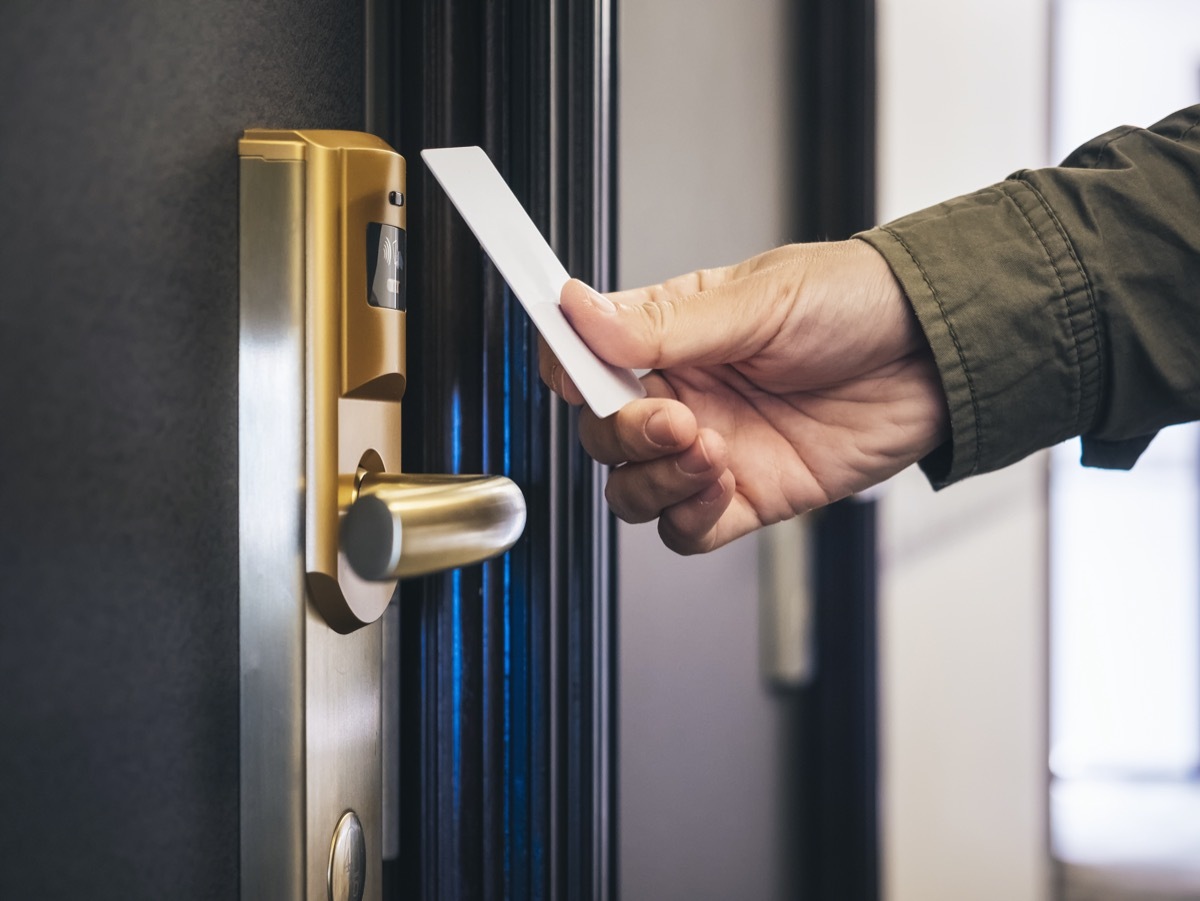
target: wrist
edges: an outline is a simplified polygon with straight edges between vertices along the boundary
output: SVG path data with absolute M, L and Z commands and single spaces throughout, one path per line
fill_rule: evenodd
M 932 354 L 929 345 L 915 311 L 890 265 L 881 253 L 871 244 L 857 235 L 846 243 L 853 246 L 855 272 L 859 278 L 868 304 L 869 316 L 878 317 L 880 340 L 896 358 L 917 354 Z

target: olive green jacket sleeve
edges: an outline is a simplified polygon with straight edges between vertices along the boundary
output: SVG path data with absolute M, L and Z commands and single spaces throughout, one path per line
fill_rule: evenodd
M 934 354 L 949 406 L 952 439 L 921 464 L 936 488 L 1007 465 L 1039 449 L 1081 434 L 1084 465 L 1130 468 L 1161 426 L 1200 418 L 1200 105 L 1174 114 L 1148 129 L 1123 127 L 1098 137 L 1072 153 L 1059 167 L 1017 172 L 1002 183 L 913 214 L 859 235 L 884 255 L 912 304 Z

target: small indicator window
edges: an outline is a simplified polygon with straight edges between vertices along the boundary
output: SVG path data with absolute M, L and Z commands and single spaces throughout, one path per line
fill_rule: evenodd
M 373 222 L 367 224 L 367 269 L 368 301 L 372 306 L 400 310 L 406 310 L 405 276 L 406 232 L 397 227 Z

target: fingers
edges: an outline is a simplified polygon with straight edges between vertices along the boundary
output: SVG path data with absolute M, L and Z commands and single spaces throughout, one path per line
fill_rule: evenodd
M 756 517 L 747 510 L 730 510 L 736 495 L 735 477 L 727 467 L 728 452 L 721 436 L 711 429 L 698 430 L 693 411 L 670 397 L 651 397 L 625 405 L 617 414 L 601 420 L 585 407 L 579 418 L 580 440 L 586 450 L 598 461 L 618 467 L 611 474 L 604 494 L 616 515 L 629 522 L 644 522 L 659 518 L 658 531 L 666 547 L 680 554 L 705 553 L 757 527 Z M 542 379 L 570 401 L 577 390 L 543 343 L 540 364 Z M 651 378 L 646 383 L 651 393 L 670 393 L 664 382 Z
M 658 532 L 665 546 L 679 554 L 706 553 L 732 539 L 727 537 L 728 529 L 722 528 L 735 493 L 735 480 L 732 472 L 726 470 L 717 481 L 691 498 L 665 509 L 659 517 Z
M 634 524 L 659 518 L 659 532 L 665 545 L 680 554 L 704 553 L 756 527 L 756 521 L 742 523 L 743 517 L 724 516 L 735 496 L 735 479 L 728 467 L 728 451 L 722 435 L 712 429 L 698 429 L 692 411 L 671 398 L 652 397 L 629 404 L 613 416 L 601 421 L 586 409 L 580 418 L 580 439 L 586 450 L 597 460 L 618 467 L 610 473 L 604 495 L 617 517 Z M 659 386 L 651 379 L 647 386 L 653 391 Z
M 644 522 L 657 518 L 663 510 L 694 497 L 717 482 L 727 470 L 727 453 L 724 441 L 717 432 L 705 429 L 696 438 L 683 452 L 639 463 L 629 463 L 616 469 L 610 474 L 605 493 L 608 503 L 619 518 L 632 523 Z
M 695 441 L 697 434 L 696 420 L 691 410 L 680 402 L 664 398 L 648 398 L 631 402 L 610 417 L 599 419 L 589 410 L 583 410 L 579 422 L 580 440 L 585 450 L 598 462 L 608 465 L 648 461 L 683 452 Z

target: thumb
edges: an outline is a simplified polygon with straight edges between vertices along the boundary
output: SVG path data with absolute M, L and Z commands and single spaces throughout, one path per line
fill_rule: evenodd
M 656 369 L 687 365 L 706 365 L 738 361 L 754 354 L 766 343 L 773 327 L 764 312 L 771 307 L 782 283 L 775 269 L 747 273 L 737 272 L 739 266 L 695 272 L 656 286 L 615 293 L 606 298 L 579 280 L 568 281 L 561 292 L 561 306 L 569 322 L 593 351 L 613 365 L 631 368 Z

